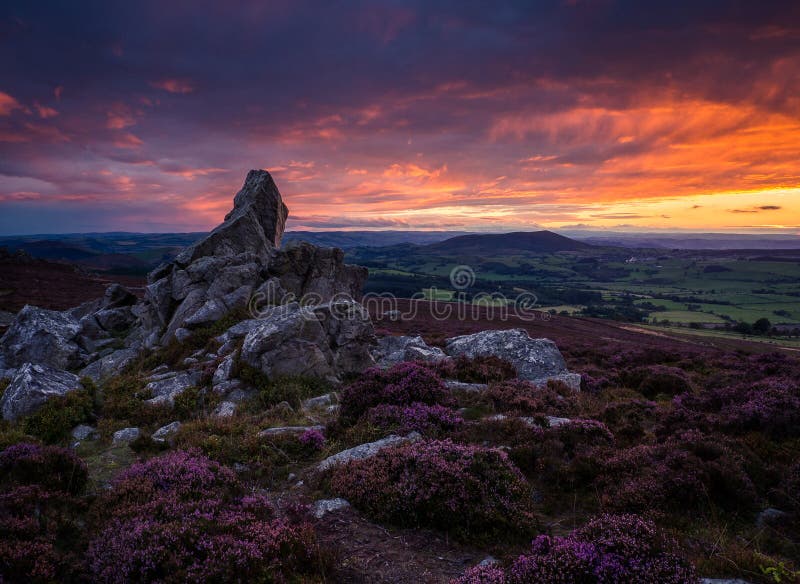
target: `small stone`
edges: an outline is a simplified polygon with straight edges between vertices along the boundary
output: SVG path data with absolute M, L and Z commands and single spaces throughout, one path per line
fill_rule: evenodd
M 312 512 L 315 518 L 319 519 L 323 518 L 326 514 L 350 507 L 349 502 L 341 498 L 336 498 L 332 499 L 327 499 L 315 501 L 312 508 Z
M 217 407 L 212 414 L 213 417 L 220 418 L 226 418 L 231 417 L 234 415 L 237 406 L 236 403 L 229 401 L 222 401 Z
M 302 404 L 303 409 L 313 409 L 326 407 L 338 403 L 338 395 L 334 392 L 307 399 Z
M 757 527 L 761 528 L 779 523 L 787 517 L 787 513 L 775 508 L 768 508 L 757 514 L 756 523 Z
M 79 441 L 83 441 L 89 439 L 93 439 L 97 437 L 97 432 L 95 428 L 88 425 L 82 424 L 77 426 L 72 430 L 71 434 L 73 438 Z
M 179 430 L 181 426 L 181 421 L 175 421 L 160 428 L 153 433 L 151 437 L 153 441 L 161 443 L 169 441 Z
M 139 427 L 128 427 L 114 432 L 112 441 L 112 445 L 116 446 L 129 443 L 137 439 L 141 434 Z
M 296 434 L 301 434 L 307 431 L 318 431 L 320 432 L 324 430 L 324 426 L 318 425 L 314 425 L 312 426 L 288 426 L 268 428 L 259 432 L 258 437 L 264 437 L 291 433 Z

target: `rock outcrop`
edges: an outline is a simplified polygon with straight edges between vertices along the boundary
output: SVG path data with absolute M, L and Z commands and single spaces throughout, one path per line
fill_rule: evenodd
M 0 345 L 5 361 L 6 367 L 11 368 L 19 367 L 26 363 L 32 363 L 57 369 L 66 369 L 79 367 L 87 358 L 87 354 L 77 342 L 81 327 L 77 319 L 67 312 L 53 311 L 26 305 L 18 314 L 15 320 L 0 340 Z
M 543 384 L 551 380 L 560 381 L 576 391 L 580 390 L 581 375 L 568 371 L 563 357 L 554 342 L 548 339 L 532 339 L 526 331 L 521 329 L 509 329 L 507 330 L 490 330 L 468 335 L 451 338 L 446 341 L 445 352 L 451 356 L 464 355 L 468 357 L 483 356 L 494 356 L 502 358 L 510 362 L 516 367 L 519 378 L 538 384 Z
M 16 374 L 6 389 L 0 401 L 0 408 L 4 420 L 14 420 L 20 417 L 29 415 L 35 412 L 49 399 L 56 396 L 62 396 L 81 387 L 78 377 L 68 372 L 53 368 L 45 365 L 25 363 L 17 370 Z
M 213 323 L 232 311 L 248 309 L 255 315 L 273 305 L 285 303 L 289 299 L 313 295 L 313 301 L 324 302 L 341 293 L 357 298 L 367 274 L 365 268 L 345 265 L 342 250 L 319 248 L 303 241 L 279 249 L 288 211 L 271 176 L 264 170 L 249 171 L 242 189 L 234 197 L 234 208 L 226 217 L 224 222 L 199 242 L 180 253 L 173 262 L 160 266 L 149 275 L 145 299 L 138 312 L 143 324 L 143 341 L 146 346 L 153 346 L 184 338 L 194 329 Z
M 241 360 L 270 376 L 293 375 L 308 375 L 336 380 L 343 374 L 359 372 L 375 363 L 368 349 L 374 342 L 374 330 L 369 316 L 361 305 L 355 302 L 342 300 L 303 308 L 297 302 L 272 308 L 250 326 L 242 345 Z

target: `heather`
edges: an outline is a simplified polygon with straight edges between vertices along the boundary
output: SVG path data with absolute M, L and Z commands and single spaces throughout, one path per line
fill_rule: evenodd
M 633 515 L 604 515 L 591 520 L 583 527 L 575 530 L 566 537 L 538 536 L 532 542 L 528 552 L 520 556 L 505 570 L 499 566 L 479 567 L 468 571 L 456 584 L 524 584 L 529 583 L 554 584 L 566 582 L 586 584 L 608 584 L 622 582 L 630 584 L 644 584 L 655 582 L 662 584 L 687 584 L 699 581 L 694 569 L 681 553 L 675 541 L 657 528 L 654 523 Z
M 402 406 L 417 403 L 430 405 L 450 403 L 451 398 L 441 378 L 430 368 L 413 363 L 401 363 L 385 370 L 375 368 L 367 370 L 355 381 L 344 388 L 341 394 L 340 420 L 347 422 L 355 422 L 371 408 L 381 404 Z
M 366 417 L 367 422 L 374 426 L 390 432 L 408 433 L 414 431 L 426 434 L 441 434 L 457 429 L 463 422 L 461 416 L 450 408 L 439 405 L 430 405 L 416 402 L 408 406 L 381 404 L 368 410 Z
M 86 485 L 87 475 L 86 465 L 70 451 L 61 448 L 30 443 L 20 443 L 7 448 L 0 453 L 0 480 L 2 487 L 0 494 L 0 580 L 12 582 L 41 582 L 64 581 L 76 578 L 80 571 L 83 534 L 80 524 L 85 502 L 80 498 Z
M 120 475 L 109 492 L 103 495 L 99 511 L 98 530 L 88 547 L 88 566 L 94 580 L 101 582 L 152 581 L 174 582 L 195 581 L 273 581 L 313 572 L 317 551 L 311 526 L 277 517 L 272 506 L 264 496 L 248 494 L 232 470 L 195 452 L 176 451 L 135 465 Z
M 431 366 L 441 377 L 467 383 L 482 383 L 501 382 L 515 379 L 517 373 L 514 365 L 503 359 L 491 355 L 468 357 L 463 354 L 458 356 L 437 362 Z
M 409 526 L 428 526 L 448 531 L 461 538 L 486 539 L 514 539 L 536 531 L 536 522 L 532 509 L 530 491 L 521 473 L 501 450 L 458 445 L 451 441 L 423 441 L 382 451 L 369 460 L 354 461 L 335 469 L 330 479 L 330 488 L 336 494 L 344 496 L 365 513 L 376 520 Z

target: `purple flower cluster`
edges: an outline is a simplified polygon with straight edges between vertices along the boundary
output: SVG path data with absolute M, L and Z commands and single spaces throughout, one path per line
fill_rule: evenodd
M 20 443 L 4 450 L 0 455 L 0 575 L 0 581 L 33 582 L 65 581 L 74 578 L 80 562 L 75 558 L 83 540 L 77 519 L 86 506 L 78 497 L 83 492 L 87 478 L 86 465 L 69 450 L 52 446 L 41 446 L 36 444 Z
M 381 451 L 369 460 L 354 461 L 334 469 L 330 481 L 331 489 L 375 519 L 410 526 L 428 526 L 443 529 L 463 538 L 512 538 L 531 533 L 536 524 L 531 507 L 530 489 L 519 471 L 501 450 L 458 445 L 448 441 L 423 441 Z
M 451 397 L 440 377 L 428 367 L 406 362 L 394 366 L 386 370 L 375 368 L 367 370 L 359 379 L 343 389 L 340 402 L 341 406 L 340 415 L 341 420 L 347 423 L 354 423 L 371 408 L 380 404 L 401 405 L 410 405 L 414 403 L 421 403 L 430 405 L 450 403 Z
M 710 504 L 728 510 L 751 509 L 758 501 L 755 488 L 744 468 L 744 460 L 722 441 L 695 431 L 688 431 L 657 444 L 637 446 L 612 453 L 607 459 L 601 461 L 602 470 L 596 486 L 602 491 L 605 503 L 612 508 L 623 510 L 645 510 L 654 509 L 686 511 L 706 508 Z
M 557 416 L 571 416 L 577 412 L 577 394 L 565 387 L 553 386 L 538 387 L 524 380 L 515 379 L 489 385 L 487 396 L 496 410 L 506 412 L 513 412 L 525 415 L 539 414 Z
M 665 428 L 709 426 L 731 434 L 738 435 L 754 431 L 762 432 L 775 440 L 800 437 L 800 382 L 798 378 L 780 377 L 772 377 L 756 382 L 739 382 L 708 389 L 697 393 L 687 393 L 674 398 L 674 412 L 665 422 Z
M 312 450 L 321 450 L 325 444 L 325 436 L 320 430 L 314 429 L 307 429 L 299 437 L 299 442 L 304 446 Z
M 442 431 L 446 432 L 457 429 L 463 422 L 463 418 L 452 409 L 439 405 L 431 405 L 417 402 L 407 406 L 381 404 L 370 409 L 365 418 L 373 425 L 383 429 L 403 433 L 415 431 L 425 434 L 430 434 Z
M 30 443 L 17 443 L 0 452 L 0 484 L 14 484 L 37 485 L 47 490 L 61 491 L 76 494 L 84 490 L 88 476 L 87 465 L 70 450 L 54 446 L 46 446 Z
M 527 584 L 533 582 L 540 584 L 580 583 L 591 584 L 648 584 L 656 582 L 666 584 L 689 584 L 699 582 L 694 569 L 678 552 L 677 544 L 656 528 L 652 522 L 633 515 L 603 515 L 565 537 L 540 536 L 533 540 L 530 552 L 519 557 L 507 570 L 494 566 L 473 568 L 453 584 Z
M 203 581 L 271 581 L 314 570 L 317 549 L 311 527 L 306 524 L 293 524 L 275 517 L 274 510 L 264 496 L 247 495 L 231 470 L 196 453 L 178 451 L 133 466 L 122 474 L 101 501 L 101 509 L 105 510 L 98 533 L 89 544 L 88 565 L 94 582 L 156 581 L 165 582 Z

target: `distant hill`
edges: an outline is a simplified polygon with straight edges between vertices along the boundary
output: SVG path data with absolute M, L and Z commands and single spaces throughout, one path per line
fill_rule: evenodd
M 563 251 L 577 251 L 592 248 L 590 244 L 577 241 L 550 231 L 543 230 L 532 232 L 515 232 L 503 234 L 474 234 L 455 237 L 436 243 L 425 246 L 426 250 L 435 251 L 441 253 L 455 253 L 472 254 L 479 253 L 496 255 L 505 254 L 513 254 L 525 252 L 538 252 L 549 253 Z
M 470 232 L 433 231 L 324 231 L 320 232 L 304 231 L 286 231 L 283 236 L 283 243 L 295 240 L 303 240 L 319 246 L 336 247 L 347 250 L 356 247 L 383 247 L 402 244 L 424 245 L 442 241 L 455 236 L 464 235 Z

